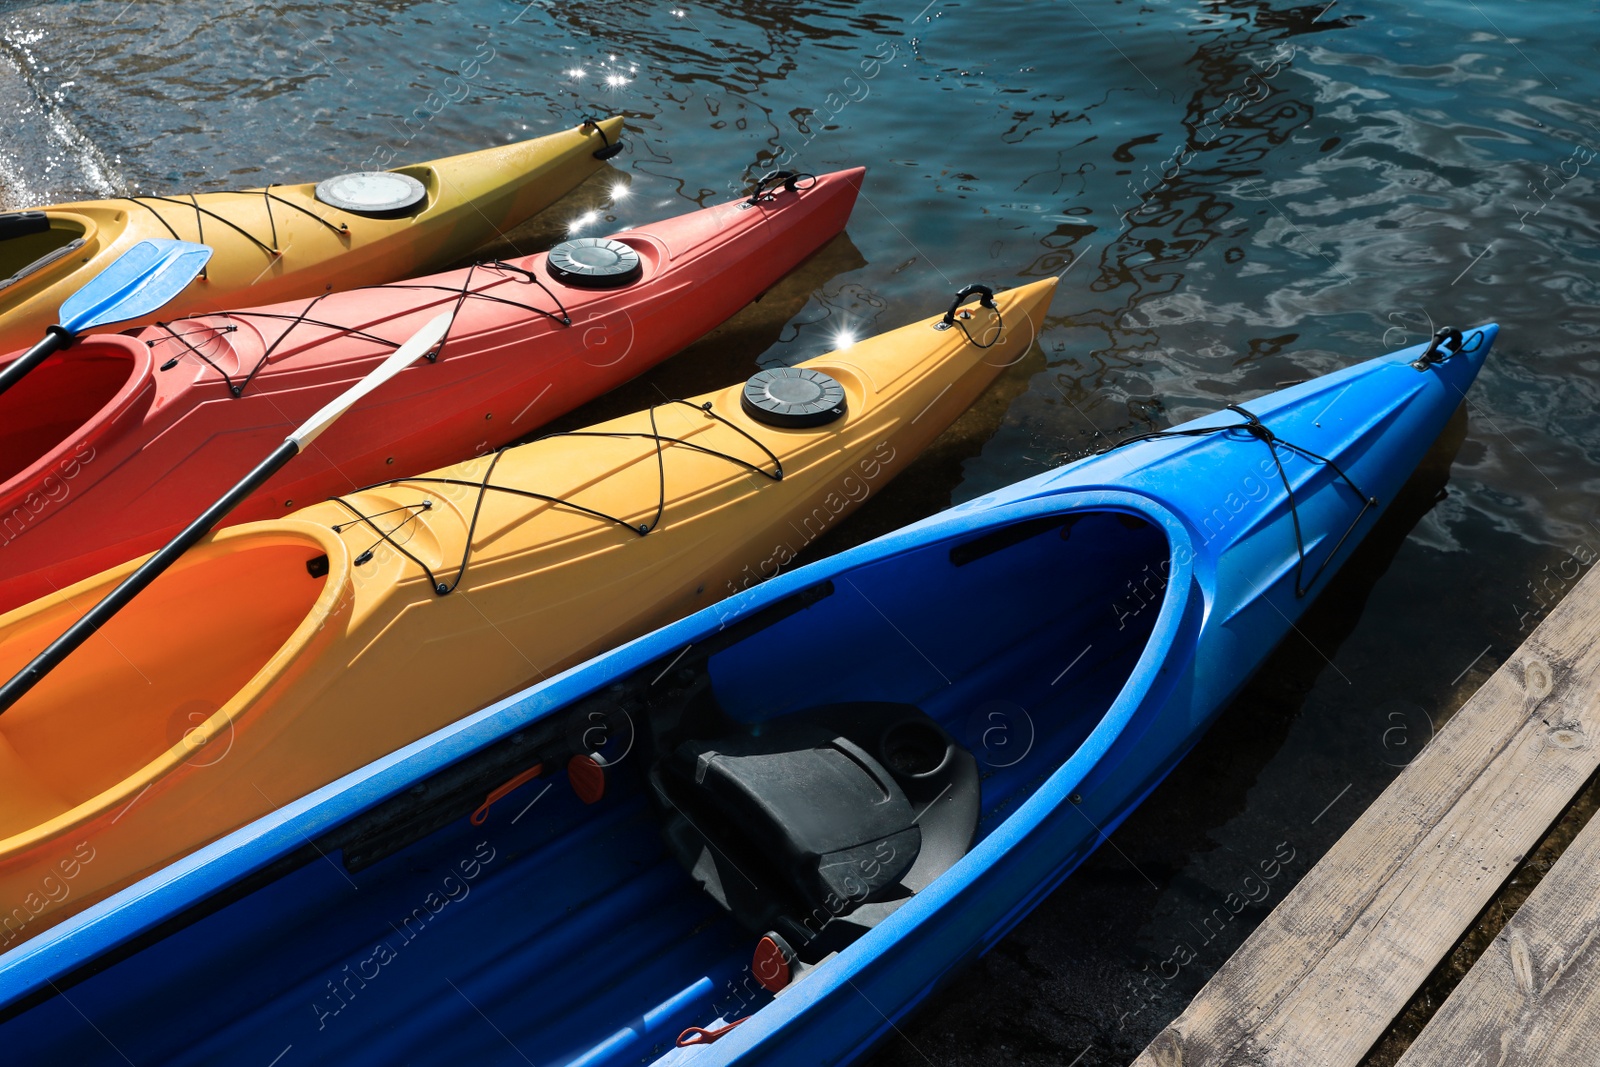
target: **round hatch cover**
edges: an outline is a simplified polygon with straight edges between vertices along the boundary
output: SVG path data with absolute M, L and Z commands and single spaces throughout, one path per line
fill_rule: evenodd
M 585 288 L 615 288 L 625 286 L 636 280 L 643 273 L 639 253 L 625 243 L 607 238 L 580 238 L 564 242 L 552 248 L 547 257 L 548 271 L 555 280 L 570 286 Z
M 425 187 L 417 179 L 401 173 L 364 171 L 340 175 L 324 180 L 317 185 L 315 195 L 319 201 L 349 212 L 370 215 L 387 215 L 402 212 L 420 203 L 426 196 Z
M 749 379 L 742 393 L 742 407 L 750 416 L 766 424 L 787 428 L 815 427 L 832 422 L 846 413 L 846 393 L 838 381 L 818 370 L 786 367 L 763 370 Z

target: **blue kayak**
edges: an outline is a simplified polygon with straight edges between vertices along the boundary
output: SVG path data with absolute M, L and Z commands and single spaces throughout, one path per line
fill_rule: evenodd
M 988 949 L 1062 881 L 1175 766 L 1372 528 L 1464 398 L 1497 333 L 1492 324 L 1376 359 L 1138 439 L 964 504 L 870 543 L 766 581 L 429 736 L 183 859 L 0 956 L 0 1048 L 10 1063 L 534 1063 L 538 1064 L 841 1063 L 861 1057 L 956 970 Z

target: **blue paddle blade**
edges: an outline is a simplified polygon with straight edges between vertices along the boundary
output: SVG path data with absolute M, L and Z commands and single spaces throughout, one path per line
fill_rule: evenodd
M 74 294 L 62 305 L 60 325 L 74 333 L 109 323 L 140 318 L 160 309 L 199 276 L 214 251 L 207 245 L 170 239 L 148 239 L 136 244 Z

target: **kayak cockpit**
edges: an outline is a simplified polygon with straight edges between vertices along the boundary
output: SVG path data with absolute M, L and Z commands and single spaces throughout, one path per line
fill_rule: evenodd
M 86 243 L 88 227 L 83 223 L 71 217 L 39 211 L 0 213 L 0 291 L 42 271 L 54 264 L 65 260 Z
M 757 1012 L 787 985 L 804 990 L 810 968 L 855 940 L 928 886 L 916 866 L 937 878 L 998 829 L 1084 742 L 1130 683 L 1161 616 L 1169 540 L 1158 524 L 1109 509 L 1029 519 L 862 562 L 674 649 L 392 796 L 317 840 L 304 862 L 87 980 L 72 996 L 97 998 L 96 1022 L 133 1058 L 186 1064 L 273 1056 L 302 1041 L 328 1059 L 408 1059 L 435 1050 L 441 1063 L 502 1058 L 507 1041 L 555 1064 L 634 1064 L 669 1057 L 680 1031 L 718 1027 Z M 688 792 L 705 755 L 775 757 L 779 777 L 843 784 L 854 800 L 816 805 L 816 825 L 791 833 L 739 808 L 747 803 L 796 822 L 806 818 L 801 797 L 770 792 L 760 771 L 716 771 L 718 797 L 700 804 Z M 101 1040 L 60 997 L 37 1006 L 7 1028 L 22 1055 L 66 1057 Z M 718 899 L 691 834 L 674 820 L 680 810 L 693 830 L 738 849 L 721 875 L 724 895 L 741 868 L 752 880 Z M 780 929 L 784 916 L 800 926 L 787 974 L 775 973 L 762 931 Z M 605 764 L 603 798 L 573 770 L 589 752 Z M 859 890 L 815 859 L 844 857 Z M 855 810 L 882 801 L 882 817 L 863 821 Z M 184 1017 L 159 1010 L 182 994 Z M 916 827 L 933 826 L 912 843 L 905 810 Z M 764 888 L 771 901 L 748 900 L 750 887 Z M 223 1020 L 197 1035 L 195 1019 Z M 653 783 L 676 775 L 665 798 Z M 535 762 L 549 781 L 527 780 Z
M 1159 613 L 1168 541 L 1155 525 L 1131 514 L 1103 512 L 1027 520 L 856 567 L 815 591 L 805 607 L 710 656 L 704 665 L 713 697 L 658 734 L 650 788 L 665 816 L 668 845 L 695 882 L 754 936 L 762 985 L 780 989 L 878 923 L 951 866 L 1083 741 L 1127 683 Z M 821 773 L 816 754 L 831 745 L 864 769 L 851 775 Z M 752 751 L 764 762 L 730 787 L 731 766 L 751 763 Z M 831 852 L 797 846 L 796 839 L 849 844 Z M 1129 590 L 1143 587 L 1146 611 L 1129 608 Z M 799 829 L 792 834 L 776 823 L 785 811 Z M 852 791 L 871 799 L 845 805 Z M 888 817 L 898 803 L 908 818 Z
M 185 761 L 219 761 L 232 739 L 233 724 L 226 709 L 246 693 L 314 611 L 328 579 L 326 567 L 307 568 L 308 561 L 324 551 L 313 539 L 274 530 L 235 535 L 200 546 L 158 579 L 0 718 L 0 839 L 27 834 L 89 802 L 115 804 Z M 11 614 L 0 631 L 0 676 L 9 677 L 115 584 L 107 579 L 78 591 L 71 601 L 43 602 Z
M 0 393 L 0 492 L 13 487 L 6 484 L 50 456 L 63 461 L 34 472 L 41 484 L 33 486 L 43 498 L 59 497 L 72 490 L 66 486 L 87 460 L 72 457 L 82 450 L 91 458 L 96 428 L 129 401 L 147 376 L 151 359 L 141 345 L 96 338 L 51 356 L 4 393 Z M 42 484 L 48 475 L 53 475 L 60 486 Z

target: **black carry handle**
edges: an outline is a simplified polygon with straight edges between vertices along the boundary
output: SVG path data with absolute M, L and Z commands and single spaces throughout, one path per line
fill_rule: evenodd
M 799 182 L 808 179 L 815 181 L 815 176 L 807 173 L 787 170 L 776 170 L 768 173 L 758 180 L 752 193 L 745 205 L 755 205 L 763 199 L 771 199 L 774 194 L 768 191 L 768 187 L 781 183 L 784 189 L 791 192 L 797 191 Z
M 1464 344 L 1462 331 L 1448 326 L 1437 329 L 1428 348 L 1412 365 L 1418 369 L 1443 362 L 1460 352 Z M 1440 347 L 1448 350 L 1441 355 Z
M 612 158 L 621 152 L 624 147 L 624 142 L 620 139 L 614 143 L 610 142 L 604 130 L 597 119 L 592 116 L 585 115 L 582 124 L 583 128 L 593 128 L 600 136 L 604 143 L 602 147 L 592 153 L 593 158 L 604 160 Z
M 951 305 L 945 314 L 942 323 L 945 327 L 954 325 L 956 312 L 960 306 L 974 294 L 980 295 L 980 305 L 993 310 L 997 310 L 994 298 L 994 291 L 986 286 L 974 283 L 966 286 L 957 292 Z

